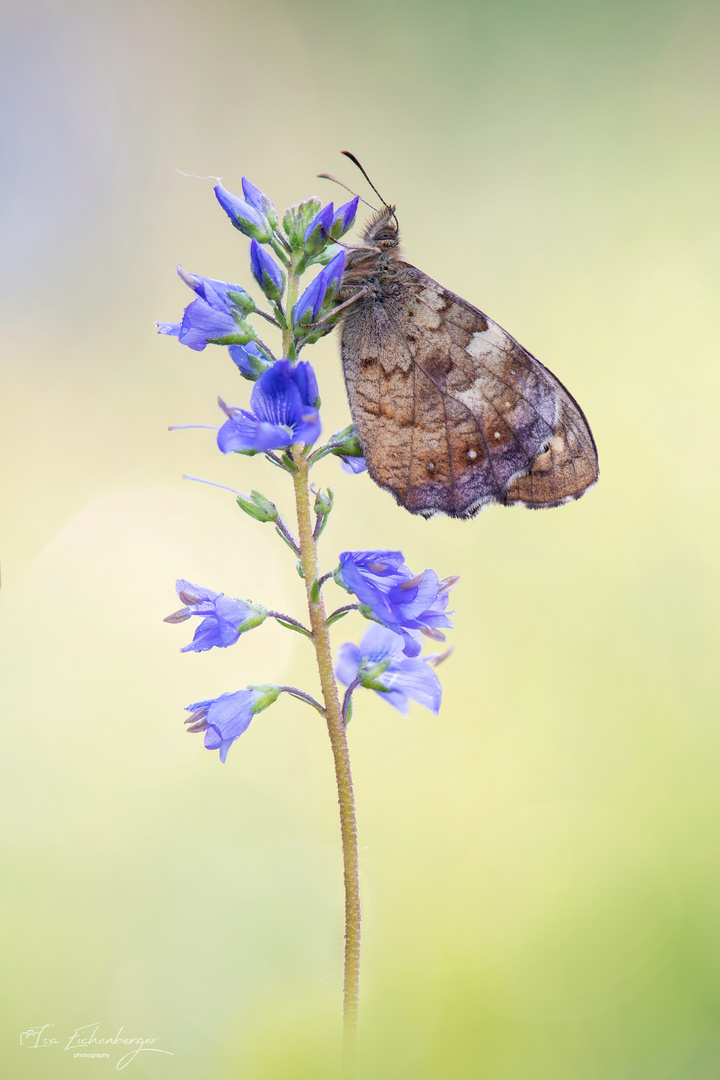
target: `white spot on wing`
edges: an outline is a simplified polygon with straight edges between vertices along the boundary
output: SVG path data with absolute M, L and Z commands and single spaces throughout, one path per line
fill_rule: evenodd
M 474 359 L 481 359 L 487 356 L 488 352 L 506 352 L 509 336 L 494 322 L 488 320 L 487 330 L 474 332 L 467 347 L 467 351 Z

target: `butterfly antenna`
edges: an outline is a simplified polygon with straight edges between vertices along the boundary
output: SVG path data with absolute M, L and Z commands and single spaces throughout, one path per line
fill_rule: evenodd
M 357 197 L 372 210 L 377 213 L 379 212 L 376 207 L 373 206 L 363 198 L 357 195 L 353 190 L 333 176 L 329 174 L 324 173 L 322 174 L 318 174 L 318 178 L 321 178 L 329 180 L 337 184 L 342 187 L 352 195 Z
M 370 179 L 367 173 L 355 155 L 348 151 L 344 150 L 340 152 L 352 161 L 361 172 L 372 189 L 379 198 L 385 208 L 390 209 L 390 206 L 382 196 Z M 396 215 L 393 210 L 393 215 L 397 226 L 398 224 Z

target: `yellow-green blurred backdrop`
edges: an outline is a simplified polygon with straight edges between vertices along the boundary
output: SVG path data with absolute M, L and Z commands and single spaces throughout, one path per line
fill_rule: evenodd
M 4 950 L 2 1055 L 14 1080 L 111 1075 L 121 1054 L 90 1062 L 63 1048 L 76 1028 L 158 1040 L 127 1066 L 136 1076 L 257 1080 L 331 1077 L 338 1049 L 342 903 L 336 799 L 327 737 L 315 715 L 287 698 L 256 720 L 222 765 L 182 728 L 185 704 L 262 680 L 315 686 L 306 643 L 269 624 L 226 651 L 179 655 L 193 628 L 164 626 L 178 576 L 301 615 L 303 598 L 286 548 L 236 510 L 229 494 L 181 481 L 183 471 L 243 489 L 258 486 L 288 507 L 282 477 L 255 460 L 221 458 L 208 431 L 166 432 L 168 424 L 217 423 L 216 395 L 244 405 L 248 390 L 220 348 L 196 354 L 154 334 L 153 319 L 175 320 L 189 298 L 173 267 L 248 284 L 247 245 L 214 201 L 211 175 L 236 192 L 246 174 L 282 206 L 314 192 L 337 200 L 339 192 L 314 174 L 329 170 L 367 192 L 339 149 L 354 149 L 399 214 L 408 260 L 491 314 L 556 372 L 583 404 L 600 446 L 601 484 L 584 500 L 548 513 L 493 508 L 469 523 L 411 518 L 370 482 L 324 462 L 317 479 L 336 488 L 338 505 L 322 545 L 328 569 L 343 548 L 401 547 L 413 568 L 460 574 L 453 658 L 441 669 L 445 698 L 438 718 L 417 707 L 404 719 L 369 691 L 359 698 L 349 733 L 358 806 L 365 915 L 360 1076 L 380 1080 L 714 1080 L 720 1073 L 720 733 L 718 729 L 718 376 L 720 11 L 711 1 L 549 2 L 162 2 L 158 0 L 5 0 L 0 16 L 2 291 L 1 470 Z M 313 349 L 327 432 L 349 420 L 334 339 Z M 20 1033 L 45 1026 L 58 1045 L 20 1047 Z M 337 627 L 337 643 L 362 629 L 348 619 Z

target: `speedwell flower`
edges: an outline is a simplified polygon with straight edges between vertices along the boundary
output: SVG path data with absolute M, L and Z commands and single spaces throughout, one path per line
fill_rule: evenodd
M 306 228 L 304 238 L 304 249 L 307 255 L 311 256 L 318 253 L 326 244 L 330 236 L 330 230 L 334 221 L 335 213 L 333 203 L 329 203 L 319 211 L 315 217 Z
M 228 597 L 223 594 L 193 584 L 181 578 L 176 584 L 177 594 L 185 606 L 163 620 L 172 623 L 183 622 L 195 615 L 202 616 L 202 620 L 195 632 L 192 642 L 180 651 L 206 651 L 215 646 L 225 648 L 235 643 L 241 634 L 261 624 L 267 616 L 267 611 L 261 606 Z
M 292 310 L 292 320 L 293 326 L 313 321 L 321 309 L 327 289 L 325 274 L 325 270 L 321 270 L 316 276 L 311 283 L 304 291 Z
M 442 692 L 439 679 L 428 662 L 420 658 L 408 658 L 403 655 L 403 640 L 398 634 L 380 625 L 373 625 L 367 630 L 359 646 L 349 642 L 339 646 L 336 673 L 341 682 L 348 686 L 359 676 L 361 685 L 373 689 L 387 702 L 403 714 L 409 713 L 409 700 L 414 700 L 437 714 L 440 706 Z
M 346 252 L 342 249 L 316 276 L 295 305 L 292 312 L 292 321 L 294 326 L 311 322 L 316 318 L 323 308 L 330 306 L 339 287 L 345 270 L 346 260 Z
M 255 209 L 266 217 L 272 227 L 277 229 L 279 222 L 277 212 L 271 200 L 258 188 L 246 178 L 242 177 L 242 187 L 246 202 Z
M 376 620 L 403 638 L 405 656 L 416 657 L 422 648 L 417 638 L 418 631 L 435 640 L 445 640 L 440 628 L 452 628 L 452 623 L 445 612 L 449 591 L 458 582 L 455 577 L 440 581 L 434 571 L 428 569 L 416 577 L 406 565 L 401 551 L 374 550 L 370 551 L 346 552 L 340 554 L 339 583 L 357 596 L 362 605 L 366 605 Z
M 245 315 L 255 310 L 254 302 L 247 292 L 238 285 L 187 273 L 179 266 L 178 275 L 199 297 L 185 309 L 181 323 L 157 323 L 159 333 L 178 337 L 179 342 L 197 351 L 202 351 L 209 343 L 222 344 L 240 343 L 244 344 L 255 339 L 255 332 L 244 319 Z
M 264 293 L 269 299 L 277 301 L 281 299 L 285 286 L 285 275 L 278 265 L 257 241 L 253 239 L 250 245 L 251 269 L 253 275 Z
M 330 230 L 330 234 L 334 240 L 344 235 L 353 225 L 356 217 L 359 200 L 359 196 L 355 196 L 352 200 L 335 210 L 332 224 Z
M 272 226 L 263 210 L 231 193 L 221 185 L 216 185 L 214 189 L 218 201 L 227 214 L 234 226 L 246 235 L 262 243 L 268 243 L 272 234 Z M 258 201 L 254 199 L 254 204 Z
M 185 722 L 190 732 L 205 732 L 204 746 L 209 750 L 219 749 L 221 762 L 225 762 L 230 746 L 248 727 L 254 714 L 263 710 L 276 700 L 280 692 L 280 688 L 275 686 L 254 686 L 232 693 L 226 693 L 217 698 L 197 702 L 185 708 L 192 714 Z
M 254 342 L 250 342 L 247 346 L 235 345 L 229 347 L 230 356 L 243 377 L 251 381 L 256 381 L 271 365 Z
M 341 459 L 341 466 L 343 471 L 354 474 L 359 474 L 367 470 L 367 463 L 364 456 L 348 457 L 340 455 Z
M 302 361 L 295 365 L 288 360 L 278 360 L 255 382 L 250 399 L 251 412 L 221 405 L 228 418 L 218 432 L 217 441 L 221 452 L 248 451 L 261 452 L 288 447 L 296 443 L 311 444 L 319 437 L 321 428 L 318 410 L 318 386 L 311 364 Z

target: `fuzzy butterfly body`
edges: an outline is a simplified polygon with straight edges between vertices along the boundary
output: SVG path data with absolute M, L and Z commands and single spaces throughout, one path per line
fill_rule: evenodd
M 553 507 L 582 496 L 598 479 L 597 449 L 581 408 L 555 376 L 486 315 L 400 258 L 394 207 L 386 207 L 367 225 L 363 246 L 349 250 L 340 299 L 358 298 L 348 306 L 342 325 L 342 361 L 352 416 L 373 479 L 409 511 L 428 517 L 438 513 L 461 518 L 474 516 L 486 503 L 521 504 L 531 508 Z

